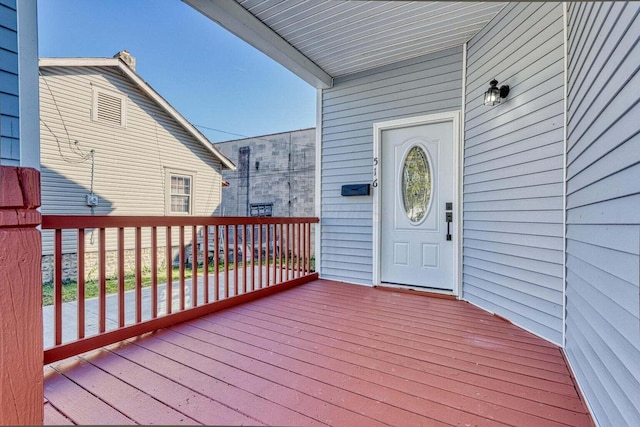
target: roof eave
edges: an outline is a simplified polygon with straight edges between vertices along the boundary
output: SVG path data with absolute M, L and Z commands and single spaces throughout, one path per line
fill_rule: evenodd
M 182 0 L 186 3 L 204 15 L 285 67 L 311 85 L 319 89 L 331 88 L 333 84 L 333 78 L 315 63 L 296 49 L 274 31 L 233 0 Z

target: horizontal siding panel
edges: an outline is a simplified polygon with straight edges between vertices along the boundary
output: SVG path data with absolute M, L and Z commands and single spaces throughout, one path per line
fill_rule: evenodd
M 560 234 L 562 234 L 562 224 L 534 223 L 526 223 L 478 221 L 472 221 L 465 219 L 464 224 L 465 230 L 504 232 L 519 234 L 557 237 Z
M 465 192 L 464 199 L 465 202 L 485 201 L 510 200 L 515 201 L 521 199 L 525 199 L 543 197 L 549 194 L 557 194 L 563 192 L 563 185 L 560 183 L 551 183 L 553 184 L 534 185 L 526 187 L 521 187 L 510 189 L 481 191 L 473 192 Z
M 487 261 L 469 256 L 465 255 L 465 266 L 469 266 L 468 274 L 473 274 L 474 271 L 481 270 L 489 274 L 503 277 L 506 282 L 519 281 L 521 289 L 523 283 L 527 283 L 527 287 L 531 289 L 531 293 L 530 297 L 537 298 L 541 298 L 542 288 L 549 290 L 548 294 L 558 295 L 562 293 L 558 289 L 558 282 L 563 277 L 557 277 L 546 274 L 520 268 L 505 264 L 508 260 L 503 255 L 497 256 L 500 262 Z M 561 298 L 556 301 L 561 303 Z
M 513 323 L 530 331 L 539 331 L 538 334 L 547 337 L 548 340 L 557 344 L 561 342 L 562 334 L 557 330 L 561 330 L 561 318 L 552 317 L 532 307 L 522 304 L 514 303 L 518 300 L 513 300 L 502 295 L 502 290 L 498 287 L 495 293 L 485 288 L 483 284 L 476 286 L 468 280 L 468 277 L 463 276 L 464 292 L 464 298 L 470 302 L 491 312 L 499 314 L 507 318 Z M 511 293 L 509 296 L 514 297 Z
M 514 3 L 504 8 L 486 28 L 471 39 L 468 46 L 467 71 L 463 192 L 464 190 L 463 292 L 466 299 L 498 314 L 558 344 L 562 339 L 564 176 L 563 122 L 564 92 L 562 6 L 558 3 Z M 510 87 L 511 92 L 504 102 L 494 107 L 482 106 L 482 98 L 489 81 L 494 78 Z
M 640 204 L 640 193 L 635 195 L 580 207 L 574 208 L 567 211 L 567 223 L 572 224 L 576 223 L 581 224 L 638 224 L 638 213 L 637 209 Z
M 465 183 L 470 184 L 487 181 L 534 174 L 551 170 L 557 170 L 561 180 L 562 177 L 563 156 L 556 156 L 544 159 L 532 161 L 524 165 L 514 165 L 506 166 L 500 169 L 470 174 L 465 174 Z
M 562 238 L 558 236 L 554 237 L 530 235 L 520 235 L 511 233 L 495 232 L 488 232 L 472 230 L 465 230 L 465 237 L 467 238 L 479 240 L 486 240 L 492 242 L 506 243 L 515 245 L 528 246 L 539 248 L 558 250 L 562 251 L 564 246 Z
M 563 210 L 563 200 L 562 196 L 548 197 L 549 196 L 541 198 L 514 200 L 488 201 L 464 202 L 464 208 L 465 212 L 485 211 L 489 212 L 504 211 L 528 211 Z
M 504 179 L 496 179 L 489 181 L 474 183 L 464 183 L 464 191 L 465 195 L 471 193 L 481 193 L 499 190 L 527 188 L 542 185 L 558 183 L 563 183 L 562 171 L 554 170 L 512 177 Z M 549 193 L 553 195 L 558 193 Z
M 604 270 L 602 265 L 598 266 L 587 261 L 583 260 L 572 254 L 567 254 L 567 268 L 568 274 L 572 274 L 579 278 L 581 282 L 579 288 L 588 283 L 598 291 L 604 294 L 608 298 L 619 306 L 610 312 L 616 317 L 622 316 L 628 318 L 621 312 L 624 311 L 630 316 L 636 315 L 638 311 L 638 287 Z M 599 286 L 600 283 L 605 283 L 607 286 Z M 629 326 L 632 326 L 634 322 L 630 322 Z
M 483 251 L 493 252 L 525 258 L 534 259 L 545 262 L 552 263 L 557 263 L 558 259 L 562 259 L 562 250 L 558 250 L 518 245 L 512 245 L 507 243 L 495 242 L 479 239 L 472 239 L 465 235 L 463 241 L 463 253 L 466 248 L 471 248 Z
M 464 247 L 464 256 L 470 258 L 498 264 L 501 264 L 513 267 L 526 271 L 541 272 L 547 275 L 562 279 L 563 275 L 563 268 L 562 264 L 551 263 L 524 257 L 519 257 L 508 254 L 504 254 Z M 556 296 L 559 292 L 554 290 L 553 292 Z
M 634 254 L 625 253 L 602 247 L 591 245 L 576 241 L 568 240 L 567 245 L 567 252 L 573 256 L 599 268 L 608 273 L 623 280 L 633 284 L 637 287 L 640 286 L 638 274 L 638 257 Z
M 640 187 L 637 185 L 640 180 L 640 163 L 632 167 L 623 170 L 581 189 L 568 194 L 567 203 L 567 209 L 578 207 L 632 195 L 640 193 Z
M 593 225 L 573 224 L 567 230 L 567 238 L 571 240 L 579 242 L 623 252 L 634 255 L 640 255 L 640 249 L 637 243 L 640 238 L 638 231 L 638 227 L 634 225 Z

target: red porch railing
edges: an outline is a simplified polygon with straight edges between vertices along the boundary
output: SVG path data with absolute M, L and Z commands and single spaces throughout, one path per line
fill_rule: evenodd
M 52 319 L 44 319 L 53 323 L 52 333 L 52 345 L 44 350 L 44 364 L 49 363 L 194 318 L 315 279 L 317 275 L 312 268 L 311 238 L 313 224 L 318 222 L 318 218 L 190 217 L 78 216 L 62 216 L 44 215 L 42 223 L 42 230 L 53 230 L 53 248 L 54 266 Z M 76 298 L 70 303 L 63 303 L 63 282 L 73 280 L 68 277 L 63 280 L 63 240 L 66 253 L 76 253 Z M 86 299 L 86 264 L 88 231 L 93 237 L 93 245 L 97 251 L 97 297 Z M 107 258 L 114 259 L 117 265 L 115 293 L 107 293 Z M 127 291 L 125 285 L 127 244 L 129 256 L 133 253 L 133 289 Z M 158 279 L 158 267 L 164 260 L 167 279 Z M 143 276 L 149 280 L 148 286 L 143 286 Z M 143 263 L 143 248 L 146 252 L 147 263 Z M 175 269 L 178 275 L 176 284 L 173 278 Z

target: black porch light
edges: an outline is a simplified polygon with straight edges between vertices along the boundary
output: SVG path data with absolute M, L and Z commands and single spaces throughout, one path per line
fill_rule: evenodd
M 503 85 L 498 88 L 498 81 L 494 79 L 490 83 L 490 88 L 485 92 L 484 97 L 484 105 L 491 106 L 501 103 L 502 99 L 508 95 L 509 91 L 509 85 Z

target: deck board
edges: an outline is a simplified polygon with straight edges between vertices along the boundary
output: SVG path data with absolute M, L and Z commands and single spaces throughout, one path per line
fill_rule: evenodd
M 484 425 L 589 426 L 594 425 L 576 389 L 559 348 L 468 303 L 320 280 L 305 285 L 93 352 L 49 368 L 45 380 L 45 412 L 47 424 L 138 424 L 321 425 Z

